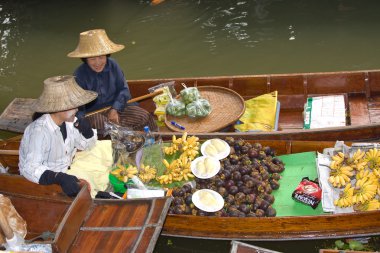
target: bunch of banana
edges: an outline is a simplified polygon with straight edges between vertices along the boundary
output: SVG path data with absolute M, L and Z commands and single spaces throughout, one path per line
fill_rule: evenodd
M 126 182 L 131 178 L 138 173 L 137 167 L 133 166 L 129 166 L 127 169 L 125 166 L 118 164 L 117 166 L 118 168 L 112 171 L 111 170 L 111 174 L 115 176 L 118 180 L 125 182 Z
M 147 183 L 149 182 L 156 177 L 157 171 L 155 167 L 147 165 L 146 167 L 144 164 L 141 164 L 138 176 L 142 181 L 142 182 Z
M 380 163 L 380 152 L 375 148 L 373 148 L 366 152 L 364 160 L 365 161 L 367 162 L 368 166 L 370 169 L 374 169 L 378 167 L 379 167 Z
M 162 175 L 156 178 L 156 179 L 161 185 L 165 185 L 169 184 L 173 182 L 173 175 L 171 174 L 166 174 Z
M 367 168 L 367 162 L 362 159 L 363 160 L 358 160 L 358 161 L 350 165 L 357 171 L 361 171 Z
M 354 204 L 358 204 L 363 203 L 370 200 L 374 198 L 377 192 L 377 187 L 378 189 L 377 183 L 376 181 L 369 177 L 365 177 L 356 181 L 353 198 L 353 202 Z
M 365 156 L 365 152 L 360 149 L 359 149 L 351 156 L 353 157 L 348 158 L 347 163 L 350 164 L 355 164 L 361 161 L 364 156 Z
M 192 136 L 188 138 L 184 137 L 186 133 L 184 133 L 184 135 L 182 138 L 182 145 L 181 149 L 183 152 L 181 155 L 181 156 L 185 156 L 189 158 L 190 158 L 191 162 L 199 153 L 199 147 L 200 143 L 199 142 L 199 138 L 195 136 Z
M 340 194 L 340 198 L 334 201 L 334 205 L 342 208 L 349 207 L 353 205 L 353 197 L 354 187 L 351 187 L 351 185 L 349 182 L 344 189 Z
M 331 169 L 330 174 L 330 178 L 329 176 L 328 180 L 335 188 L 340 188 L 344 186 L 351 181 L 350 177 L 354 176 L 353 169 L 351 166 L 342 166 L 336 169 Z
M 356 180 L 362 179 L 366 177 L 371 177 L 372 173 L 373 174 L 370 170 L 366 169 L 364 170 L 358 171 L 356 174 Z
M 184 180 L 188 181 L 190 179 L 188 178 L 193 178 L 194 176 L 191 172 L 190 170 L 186 170 L 182 171 L 178 170 L 174 170 L 170 172 L 170 173 L 162 175 L 156 178 L 156 179 L 160 184 L 165 185 L 169 184 L 175 181 L 179 181 L 177 182 Z
M 354 206 L 354 210 L 357 211 L 365 211 L 380 210 L 380 204 L 379 200 L 375 199 L 371 199 L 373 200 L 366 201 L 366 202 L 355 205 Z
M 358 149 L 351 157 L 347 159 L 347 165 L 349 165 L 355 169 L 356 171 L 360 171 L 366 168 L 367 166 L 367 162 L 364 160 L 365 152 L 360 149 Z
M 178 140 L 174 134 L 172 137 L 172 142 L 169 147 L 164 147 L 164 153 L 168 155 L 172 155 L 176 153 L 179 149 L 180 145 L 182 142 L 182 138 L 178 138 Z
M 193 178 L 194 176 L 191 172 L 190 166 L 191 162 L 190 158 L 186 157 L 187 156 L 183 156 L 173 161 L 169 164 L 167 160 L 165 158 L 163 161 L 164 166 L 165 164 L 166 170 L 165 174 L 158 177 L 157 176 L 157 181 L 161 184 L 169 184 L 175 181 L 189 180 L 189 178 Z
M 181 138 L 176 138 L 175 134 L 174 136 L 173 134 L 171 146 L 167 147 L 164 147 L 164 153 L 168 155 L 172 155 L 178 152 L 178 151 L 182 152 L 181 156 L 185 156 L 190 158 L 192 161 L 199 153 L 199 138 L 195 136 L 192 136 L 188 138 L 187 133 L 188 132 L 184 132 Z
M 330 168 L 333 169 L 337 169 L 341 167 L 346 158 L 345 154 L 342 152 L 338 152 L 337 154 L 331 157 L 332 158 L 332 162 L 330 164 Z

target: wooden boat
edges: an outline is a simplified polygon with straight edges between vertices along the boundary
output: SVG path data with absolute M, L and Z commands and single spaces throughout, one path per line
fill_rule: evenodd
M 231 89 L 241 95 L 245 100 L 274 91 L 278 91 L 278 100 L 281 104 L 278 131 L 264 132 L 233 133 L 234 129 L 231 125 L 223 130 L 236 137 L 241 136 L 245 139 L 282 140 L 371 140 L 378 139 L 380 135 L 380 70 L 367 70 L 363 71 L 354 71 L 307 73 L 231 76 L 158 79 L 136 80 L 129 80 L 128 84 L 134 98 L 146 94 L 149 88 L 160 83 L 174 81 L 177 92 L 183 87 L 179 84 L 184 83 L 188 86 L 217 86 Z M 331 95 L 334 94 L 343 94 L 346 100 L 348 126 L 307 130 L 303 130 L 303 112 L 306 99 L 311 96 Z M 22 132 L 30 120 L 30 100 L 24 99 L 19 103 L 15 102 L 10 110 L 5 110 L 0 118 L 0 129 L 6 129 L 11 131 Z M 151 112 L 155 109 L 154 102 L 150 99 L 140 102 L 140 106 Z M 174 133 L 166 127 L 160 127 L 160 133 L 163 137 L 170 136 Z M 219 132 L 215 135 L 222 136 L 226 133 Z M 201 132 L 196 134 L 203 136 Z
M 29 182 L 24 178 L 18 175 L 0 174 L 0 194 L 9 197 L 16 210 L 26 222 L 28 231 L 26 239 L 38 237 L 44 232 L 49 231 L 55 234 L 53 239 L 45 241 L 37 241 L 33 243 L 47 243 L 52 245 L 53 252 L 153 252 L 171 201 L 171 198 L 158 198 L 134 200 L 92 200 L 86 186 L 82 188 L 80 192 L 75 199 L 69 198 L 61 191 L 60 187 L 55 185 L 43 186 Z
M 282 253 L 280 252 L 271 250 L 253 245 L 236 241 L 231 241 L 231 248 L 230 253 Z
M 253 218 L 221 217 L 182 215 L 168 214 L 161 233 L 168 236 L 208 239 L 235 240 L 270 241 L 293 240 L 307 240 L 358 237 L 367 236 L 380 235 L 380 210 L 376 211 L 360 212 L 341 214 L 325 214 L 321 215 L 262 217 Z M 290 154 L 312 151 L 323 152 L 323 148 L 334 147 L 335 142 L 327 141 L 311 141 L 259 140 L 262 145 L 269 146 L 276 150 L 277 155 Z M 7 154 L 3 155 L 3 160 L 13 161 L 17 166 L 17 151 L 13 155 Z M 18 147 L 19 141 L 10 141 L 4 144 L 0 147 L 14 148 Z M 350 141 L 345 144 L 351 145 Z M 18 171 L 16 166 L 13 170 Z M 8 164 L 2 165 L 12 167 Z M 250 142 L 255 142 L 255 140 L 250 140 Z M 7 153 L 12 153 L 8 149 Z M 12 155 L 13 159 L 9 159 Z
M 177 92 L 183 87 L 179 84 L 184 83 L 188 86 L 216 86 L 230 89 L 238 93 L 245 100 L 274 91 L 278 91 L 278 100 L 281 104 L 278 131 L 260 132 L 234 133 L 232 125 L 222 130 L 241 137 L 245 139 L 249 138 L 265 140 L 343 140 L 371 140 L 378 139 L 380 135 L 380 70 L 366 70 L 364 71 L 354 71 L 307 73 L 280 74 L 233 76 L 178 78 L 135 80 L 129 80 L 128 84 L 133 97 L 140 97 L 147 93 L 148 88 L 164 82 L 174 81 Z M 303 117 L 304 105 L 308 97 L 315 96 L 330 95 L 341 94 L 345 96 L 347 112 L 347 126 L 307 130 L 303 130 Z M 7 109 L 0 118 L 0 129 L 6 129 L 11 131 L 22 132 L 30 121 L 26 116 L 25 112 L 30 109 L 30 99 L 23 99 L 14 103 L 15 108 Z M 151 112 L 155 109 L 154 102 L 150 99 L 140 102 L 140 106 Z M 170 136 L 174 133 L 166 127 L 160 127 L 161 136 Z M 208 137 L 208 134 L 196 133 L 200 136 Z M 219 132 L 215 135 L 225 135 Z

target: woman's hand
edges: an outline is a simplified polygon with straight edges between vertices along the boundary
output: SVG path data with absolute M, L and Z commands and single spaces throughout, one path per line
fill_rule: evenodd
M 108 114 L 108 120 L 117 124 L 119 124 L 119 114 L 117 110 L 115 109 L 111 109 Z

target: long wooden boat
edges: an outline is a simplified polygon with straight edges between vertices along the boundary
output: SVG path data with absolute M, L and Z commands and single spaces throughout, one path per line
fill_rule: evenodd
M 188 86 L 216 86 L 231 89 L 240 95 L 245 100 L 274 91 L 278 91 L 278 100 L 281 105 L 278 127 L 279 131 L 236 133 L 231 125 L 223 130 L 232 135 L 241 136 L 245 139 L 281 140 L 369 140 L 378 139 L 380 135 L 380 70 L 364 70 L 360 71 L 280 74 L 233 76 L 206 77 L 129 80 L 128 84 L 133 97 L 140 97 L 147 93 L 149 88 L 158 84 L 173 81 L 178 92 L 182 87 L 180 83 L 184 83 Z M 312 96 L 331 95 L 333 94 L 343 94 L 346 100 L 347 116 L 347 126 L 307 130 L 303 130 L 303 117 L 304 105 L 308 97 Z M 30 121 L 30 99 L 22 99 L 14 102 L 12 108 L 5 110 L 0 118 L 0 129 L 18 132 L 22 132 Z M 156 108 L 153 101 L 149 99 L 141 102 L 140 106 L 151 112 Z M 163 136 L 170 136 L 174 133 L 167 127 L 161 127 L 159 133 Z M 225 132 L 219 132 L 215 134 L 223 136 Z M 227 104 L 225 113 L 229 113 Z M 200 137 L 203 133 L 197 133 Z
M 33 243 L 51 244 L 53 252 L 144 252 L 153 252 L 171 201 L 171 198 L 158 198 L 134 200 L 92 200 L 86 187 L 82 188 L 77 197 L 73 199 L 68 197 L 61 191 L 60 187 L 55 185 L 43 186 L 29 182 L 21 176 L 15 175 L 0 174 L 0 193 L 8 197 L 20 215 L 27 222 L 27 240 L 40 236 L 44 232 L 48 231 L 54 233 L 54 238 L 44 241 L 38 240 Z
M 268 249 L 245 243 L 233 240 L 232 242 L 231 240 L 231 246 L 230 253 L 281 253 L 281 252 Z
M 235 240 L 270 241 L 293 240 L 305 240 L 358 237 L 367 236 L 380 235 L 380 210 L 376 211 L 358 212 L 342 214 L 331 214 L 295 216 L 260 217 L 250 218 L 198 216 L 168 214 L 161 233 L 168 236 L 208 239 Z M 335 142 L 327 141 L 311 141 L 259 140 L 262 145 L 269 146 L 276 150 L 277 155 L 290 154 L 312 151 L 323 152 L 323 148 L 334 147 Z M 9 154 L 2 155 L 10 161 L 16 162 L 18 158 L 17 152 L 13 152 L 13 155 Z M 19 145 L 18 141 L 9 142 L 4 146 L 15 148 Z M 3 166 L 11 166 L 8 164 L 3 164 Z M 350 141 L 345 143 L 351 145 Z M 256 142 L 254 139 L 249 142 Z M 4 157 L 2 161 L 7 161 Z

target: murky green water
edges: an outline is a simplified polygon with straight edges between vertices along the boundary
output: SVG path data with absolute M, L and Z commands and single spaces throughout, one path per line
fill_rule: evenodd
M 48 1 L 36 0 L 2 0 L 0 4 L 0 113 L 16 97 L 38 97 L 43 88 L 43 80 L 51 76 L 71 73 L 80 64 L 79 60 L 67 58 L 67 53 L 73 50 L 77 44 L 79 32 L 96 28 L 105 28 L 112 40 L 117 43 L 126 44 L 126 49 L 113 55 L 121 65 L 128 79 L 171 77 L 229 75 L 275 73 L 376 69 L 380 67 L 380 0 L 321 0 L 317 1 L 285 0 L 167 0 L 158 6 L 151 6 L 148 0 L 94 0 L 90 1 L 66 0 L 52 0 Z M 186 239 L 174 239 L 168 246 L 167 237 L 161 237 L 156 252 L 228 252 L 229 242 L 217 242 L 194 241 Z M 9 137 L 8 133 L 0 132 L 0 138 Z

